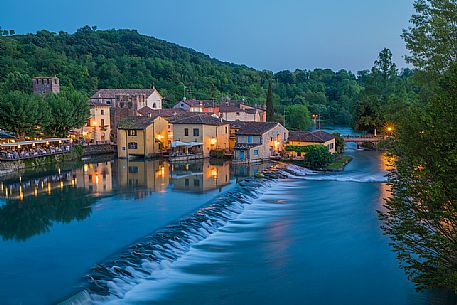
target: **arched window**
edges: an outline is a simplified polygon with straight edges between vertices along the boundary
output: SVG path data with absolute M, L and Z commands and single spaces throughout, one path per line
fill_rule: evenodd
M 156 103 L 153 103 L 153 109 L 156 108 Z

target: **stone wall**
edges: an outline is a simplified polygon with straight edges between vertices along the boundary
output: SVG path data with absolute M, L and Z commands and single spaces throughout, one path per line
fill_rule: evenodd
M 95 155 L 109 154 L 113 154 L 116 153 L 116 146 L 109 144 L 98 144 L 96 145 L 92 145 L 84 146 L 82 155 L 83 157 Z

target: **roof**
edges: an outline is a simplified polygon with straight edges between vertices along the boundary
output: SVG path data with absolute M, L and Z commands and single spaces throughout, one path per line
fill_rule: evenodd
M 249 149 L 255 147 L 261 146 L 263 144 L 257 143 L 236 143 L 234 147 L 234 149 L 244 150 L 245 149 Z
M 238 107 L 234 105 L 221 105 L 219 109 L 220 112 L 245 112 L 245 110 Z
M 141 130 L 145 129 L 150 125 L 152 124 L 155 118 L 151 118 L 146 116 L 131 116 L 124 119 L 119 122 L 118 129 L 133 130 Z
M 320 143 L 324 143 L 335 138 L 333 135 L 324 131 L 307 132 L 303 131 L 290 131 L 289 134 L 288 140 L 290 141 L 307 142 Z
M 266 132 L 277 126 L 280 123 L 274 122 L 247 122 L 235 121 L 237 122 L 230 123 L 232 128 L 238 128 L 237 135 L 261 135 Z
M 106 103 L 95 100 L 90 100 L 89 103 L 90 106 L 98 106 L 111 107 L 111 105 L 106 104 Z
M 185 112 L 185 110 L 179 108 L 165 109 L 153 109 L 147 106 L 146 106 L 136 111 L 143 116 L 154 117 L 160 116 L 165 118 L 174 116 L 181 113 Z
M 117 95 L 144 95 L 149 96 L 155 92 L 156 91 L 155 87 L 150 89 L 99 89 L 92 97 L 91 95 L 91 99 L 103 98 L 105 99 L 110 98 L 114 99 Z
M 200 106 L 205 107 L 215 107 L 217 106 L 214 100 L 197 100 L 193 99 L 195 100 L 184 100 L 180 101 L 183 102 L 192 107 L 196 107 Z
M 169 118 L 168 121 L 174 124 L 196 124 L 213 125 L 218 126 L 226 124 L 228 124 L 227 122 L 223 121 L 219 118 L 212 115 L 213 114 L 206 113 L 188 112 L 185 112 L 178 114 L 175 116 Z

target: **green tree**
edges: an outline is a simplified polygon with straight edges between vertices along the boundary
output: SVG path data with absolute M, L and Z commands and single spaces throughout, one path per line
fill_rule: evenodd
M 389 181 L 392 186 L 392 195 L 386 202 L 385 210 L 380 213 L 385 233 L 391 237 L 393 248 L 410 279 L 420 288 L 449 288 L 457 292 L 457 174 L 457 147 L 455 139 L 457 132 L 457 64 L 455 60 L 456 51 L 457 15 L 456 2 L 451 0 L 420 0 L 415 3 L 417 13 L 411 20 L 413 26 L 405 31 L 404 37 L 411 54 L 409 59 L 420 71 L 421 77 L 417 79 L 424 88 L 419 102 L 404 109 L 396 127 L 391 152 L 395 159 L 394 169 L 390 172 Z
M 289 128 L 293 130 L 304 130 L 308 128 L 310 124 L 311 118 L 310 120 L 310 115 L 307 106 L 298 104 L 296 105 L 287 106 L 285 111 L 286 113 L 286 124 L 287 128 Z
M 340 133 L 334 132 L 336 133 L 332 133 L 333 136 L 335 136 L 335 149 L 337 154 L 340 154 L 344 152 L 345 142 L 344 138 L 342 137 Z
M 0 128 L 15 132 L 19 138 L 23 139 L 26 135 L 35 132 L 37 127 L 40 123 L 40 118 L 44 116 L 42 112 L 47 110 L 42 109 L 41 105 L 40 97 L 35 95 L 31 95 L 18 91 L 12 91 L 0 96 Z
M 20 91 L 26 93 L 31 93 L 32 91 L 32 84 L 31 77 L 27 74 L 22 73 L 18 71 L 14 71 L 16 72 L 12 72 L 8 73 L 3 84 L 2 88 L 4 92 L 15 91 Z
M 269 121 L 273 121 L 274 119 L 274 111 L 273 100 L 272 83 L 273 82 L 269 81 L 268 86 L 268 90 L 266 102 L 266 120 Z
M 309 168 L 313 169 L 317 169 L 322 168 L 328 165 L 334 160 L 334 156 L 329 152 L 328 148 L 323 145 L 310 145 L 305 147 L 305 152 L 304 165 Z

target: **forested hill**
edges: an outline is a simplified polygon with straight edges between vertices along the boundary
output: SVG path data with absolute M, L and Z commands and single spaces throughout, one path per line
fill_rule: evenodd
M 222 62 L 188 48 L 140 34 L 133 30 L 99 30 L 86 26 L 71 34 L 65 32 L 53 33 L 45 30 L 32 34 L 0 37 L 0 82 L 3 89 L 16 86 L 22 79 L 26 91 L 31 89 L 31 82 L 25 81 L 36 75 L 56 75 L 60 78 L 62 87 L 71 87 L 88 95 L 93 94 L 97 88 L 148 88 L 153 85 L 159 89 L 169 105 L 182 98 L 184 93 L 188 98 L 209 99 L 220 99 L 227 97 L 234 99 L 245 99 L 252 103 L 264 103 L 269 79 L 273 79 L 275 107 L 278 115 L 282 114 L 285 106 L 293 104 L 306 104 L 311 113 L 321 113 L 322 118 L 340 124 L 350 123 L 357 102 L 362 88 L 353 74 L 344 70 L 334 72 L 328 69 L 285 71 L 274 74 L 269 71 L 260 71 L 241 65 Z

